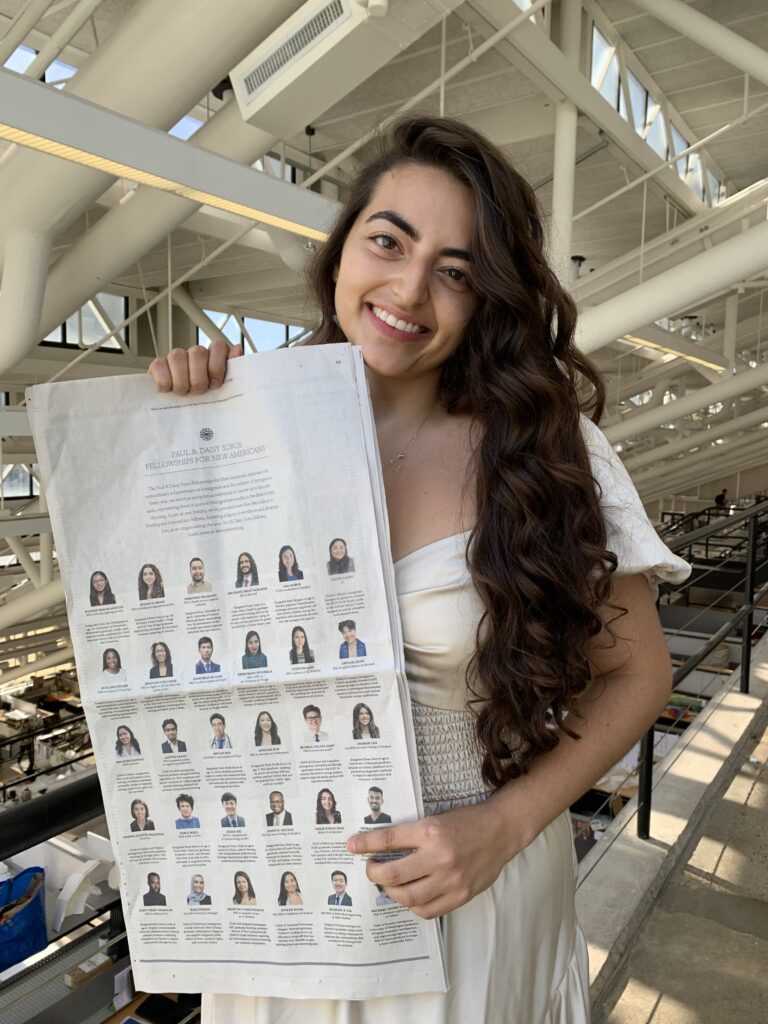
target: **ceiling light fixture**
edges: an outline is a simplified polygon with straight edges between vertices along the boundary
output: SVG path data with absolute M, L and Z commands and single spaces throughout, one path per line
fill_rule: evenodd
M 700 365 L 722 374 L 728 368 L 721 363 L 714 361 L 715 356 L 708 358 L 694 351 L 697 347 L 681 337 L 678 348 L 676 343 L 664 343 L 635 335 L 627 334 L 618 340 L 627 342 L 640 347 L 646 348 L 684 359 L 692 363 Z

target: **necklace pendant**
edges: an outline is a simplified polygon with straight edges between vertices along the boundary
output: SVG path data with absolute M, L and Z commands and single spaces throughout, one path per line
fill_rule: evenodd
M 395 474 L 399 474 L 400 473 L 406 458 L 406 451 L 396 456 L 394 459 L 390 460 L 390 465 L 393 465 Z

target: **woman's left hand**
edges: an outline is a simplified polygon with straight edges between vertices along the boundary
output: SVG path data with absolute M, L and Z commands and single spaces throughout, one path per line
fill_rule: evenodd
M 441 916 L 462 905 L 487 888 L 495 881 L 505 863 L 526 844 L 522 841 L 514 842 L 511 828 L 493 806 L 493 799 L 480 804 L 459 808 L 412 823 L 385 827 L 356 834 L 347 841 L 347 849 L 352 853 L 374 855 L 367 860 L 367 878 L 384 888 L 391 898 L 427 920 Z M 375 860 L 376 855 L 391 855 L 397 851 L 410 851 L 398 859 Z

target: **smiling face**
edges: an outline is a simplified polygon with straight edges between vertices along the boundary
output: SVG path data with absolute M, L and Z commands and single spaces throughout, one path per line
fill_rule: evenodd
M 235 880 L 235 885 L 236 889 L 239 893 L 244 894 L 248 892 L 248 879 L 242 874 L 237 874 Z
M 346 879 L 344 875 L 339 872 L 333 874 L 331 879 L 334 890 L 339 895 L 344 895 L 346 888 Z
M 274 793 L 270 795 L 270 806 L 272 811 L 277 814 L 281 814 L 283 812 L 284 804 L 284 796 L 280 793 Z
M 287 873 L 284 879 L 284 889 L 290 894 L 295 894 L 298 889 L 298 884 L 294 875 L 290 873 Z
M 381 809 L 383 799 L 381 794 L 376 791 L 369 791 L 368 799 L 369 807 L 374 814 L 378 814 Z
M 142 574 L 142 581 L 150 588 L 154 585 L 156 578 L 154 570 L 148 565 L 144 567 Z
M 320 800 L 322 808 L 327 812 L 333 811 L 335 802 L 330 790 L 324 790 L 321 795 Z
M 476 212 L 469 189 L 445 172 L 434 168 L 406 165 L 385 173 L 348 235 L 336 273 L 335 309 L 346 339 L 361 347 L 369 372 L 380 377 L 406 379 L 437 378 L 441 366 L 460 344 L 478 301 L 469 283 L 469 250 Z
M 320 713 L 315 712 L 310 712 L 304 717 L 310 732 L 315 733 L 319 732 L 322 721 Z
M 304 649 L 306 642 L 306 636 L 303 630 L 299 629 L 293 630 L 292 639 L 295 649 L 300 652 Z
M 345 642 L 350 643 L 356 640 L 356 630 L 348 626 L 344 626 L 342 630 L 342 634 Z
M 332 558 L 337 561 L 341 561 L 346 555 L 346 544 L 341 540 L 337 540 L 331 545 L 330 552 Z
M 251 565 L 249 557 L 245 554 L 240 554 L 238 561 L 238 568 L 242 575 L 246 575 L 251 573 Z
M 258 722 L 259 727 L 263 733 L 268 734 L 271 732 L 273 723 L 271 717 L 268 712 L 264 712 L 259 715 Z
M 259 637 L 254 634 L 248 638 L 246 646 L 249 653 L 254 654 L 259 653 L 260 649 L 260 644 Z
M 185 819 L 189 819 L 192 815 L 193 809 L 192 805 L 186 801 L 180 801 L 178 805 L 179 812 L 181 818 Z
M 202 582 L 204 578 L 204 565 L 201 559 L 193 559 L 190 564 L 190 572 L 193 582 L 198 583 Z
M 295 554 L 291 548 L 286 548 L 281 555 L 281 559 L 282 563 L 288 572 L 290 574 L 295 564 Z
M 224 738 L 225 732 L 225 723 L 223 719 L 216 717 L 211 722 L 212 729 L 214 736 L 218 739 Z
M 165 725 L 163 730 L 168 740 L 172 742 L 176 742 L 177 736 L 177 726 L 174 722 L 169 722 Z
M 227 817 L 231 818 L 235 818 L 237 813 L 237 804 L 236 800 L 230 799 L 223 801 L 223 805 L 224 811 Z
M 160 891 L 161 885 L 160 879 L 159 875 L 155 874 L 150 874 L 148 877 L 149 890 L 156 893 Z
M 371 720 L 371 715 L 369 711 L 366 707 L 362 707 L 359 712 L 358 717 L 358 721 L 361 727 L 367 728 L 370 724 Z
M 167 658 L 165 646 L 159 643 L 154 646 L 154 656 L 158 664 L 163 664 L 166 662 Z
M 98 593 L 102 593 L 106 587 L 106 579 L 104 575 L 100 573 L 94 573 L 91 582 L 94 590 Z
M 204 642 L 199 645 L 199 651 L 201 658 L 204 662 L 209 662 L 211 659 L 213 651 L 213 645 L 209 642 Z
M 204 891 L 204 879 L 202 875 L 197 874 L 193 876 L 193 888 L 195 893 L 200 893 Z
M 121 745 L 128 747 L 131 745 L 131 734 L 129 730 L 124 727 L 120 727 L 117 731 L 117 738 Z
M 119 669 L 119 659 L 115 651 L 111 650 L 108 650 L 105 655 L 105 661 L 107 670 L 113 673 L 117 672 Z
M 147 817 L 147 809 L 145 804 L 138 800 L 132 807 L 135 819 L 140 823 L 145 822 Z

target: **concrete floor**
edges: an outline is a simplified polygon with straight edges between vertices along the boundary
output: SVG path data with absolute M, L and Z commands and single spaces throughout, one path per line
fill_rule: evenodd
M 713 811 L 689 861 L 673 873 L 658 903 L 638 937 L 627 966 L 626 985 L 608 1018 L 608 1024 L 768 1024 L 768 730 Z

